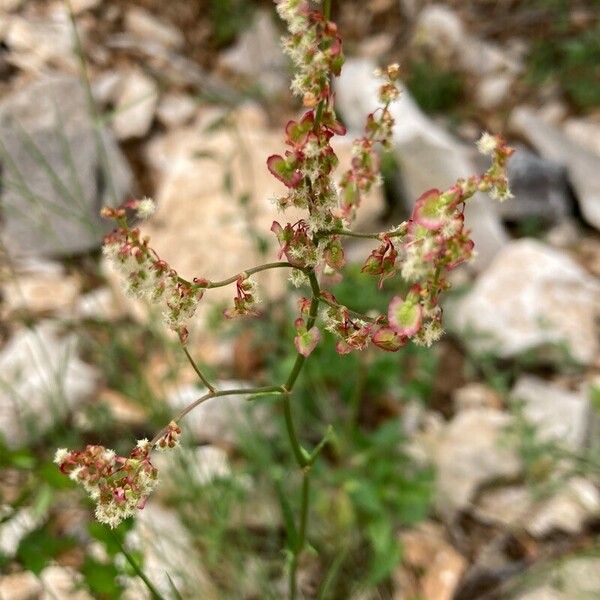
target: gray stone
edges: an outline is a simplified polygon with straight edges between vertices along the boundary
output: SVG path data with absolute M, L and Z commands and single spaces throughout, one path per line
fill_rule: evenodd
M 249 427 L 253 418 L 257 418 L 263 423 L 267 422 L 268 408 L 265 404 L 253 404 L 248 402 L 248 395 L 231 395 L 211 399 L 198 406 L 186 416 L 186 425 L 197 442 L 206 443 L 235 443 L 240 429 Z M 167 403 L 172 409 L 179 411 L 207 392 L 205 388 L 193 385 L 179 387 L 167 396 Z M 247 384 L 233 381 L 219 382 L 218 388 L 225 390 L 251 387 Z
M 191 96 L 180 93 L 168 93 L 163 96 L 160 101 L 157 110 L 157 116 L 159 120 L 164 126 L 169 128 L 178 127 L 184 125 L 191 120 L 196 114 L 198 110 L 198 104 Z
M 437 500 L 436 504 L 441 515 L 448 519 L 453 518 L 459 511 L 469 507 L 479 487 L 485 483 L 503 478 L 515 478 L 521 470 L 521 464 L 514 448 L 507 444 L 502 443 L 502 435 L 512 421 L 509 414 L 485 407 L 461 411 L 448 423 L 430 433 L 424 433 L 417 441 L 436 468 L 437 476 Z
M 0 433 L 9 447 L 19 447 L 38 436 L 67 414 L 67 412 L 89 398 L 95 390 L 98 382 L 98 374 L 96 370 L 79 359 L 76 350 L 76 338 L 72 335 L 60 338 L 53 322 L 46 321 L 29 330 L 21 330 L 7 343 L 0 354 Z
M 116 136 L 120 140 L 143 137 L 148 133 L 152 124 L 158 102 L 158 89 L 156 83 L 141 71 L 136 69 L 124 75 L 122 84 L 116 100 L 115 113 L 111 123 Z
M 83 576 L 71 567 L 64 567 L 56 565 L 48 566 L 39 575 L 44 588 L 44 592 L 41 597 L 41 600 L 93 600 L 92 596 L 82 588 Z
M 491 110 L 496 108 L 504 103 L 508 100 L 512 84 L 514 79 L 511 75 L 505 74 L 494 74 L 483 79 L 478 85 L 476 93 L 478 103 L 484 110 Z
M 0 552 L 5 556 L 10 558 L 14 557 L 21 541 L 25 537 L 39 526 L 43 520 L 42 516 L 38 514 L 31 507 L 25 507 L 18 510 L 7 518 L 3 515 L 3 520 L 0 526 Z
M 550 160 L 543 159 L 522 146 L 515 146 L 516 152 L 511 158 L 508 165 L 508 172 L 511 190 L 515 197 L 513 201 L 501 203 L 498 207 L 500 213 L 505 219 L 518 220 L 529 217 L 537 217 L 544 222 L 557 223 L 562 221 L 572 210 L 572 202 L 569 192 L 569 183 L 565 167 Z
M 414 43 L 427 46 L 435 51 L 438 56 L 442 59 L 455 61 L 459 68 L 473 75 L 480 76 L 503 71 L 515 73 L 522 71 L 523 67 L 522 62 L 518 56 L 512 56 L 499 46 L 483 40 L 468 32 L 458 14 L 451 8 L 442 4 L 434 4 L 424 8 L 420 13 L 415 24 Z
M 600 514 L 600 493 L 592 482 L 581 477 L 574 477 L 565 482 L 561 482 L 559 489 L 548 498 L 537 499 L 531 489 L 523 486 L 511 486 L 488 490 L 481 495 L 474 510 L 474 515 L 481 521 L 487 524 L 501 525 L 510 529 L 524 531 L 536 538 L 542 538 L 557 531 L 573 535 L 580 533 L 587 522 Z
M 472 289 L 452 306 L 447 323 L 460 334 L 467 345 L 475 352 L 490 352 L 499 357 L 513 357 L 530 350 L 551 350 L 545 354 L 546 360 L 564 361 L 564 353 L 556 349 L 557 344 L 567 350 L 576 361 L 586 364 L 593 362 L 600 348 L 596 319 L 600 313 L 600 283 L 564 253 L 533 239 L 521 239 L 506 246 L 484 273 L 480 275 Z
M 145 574 L 163 596 L 173 598 L 173 583 L 183 597 L 190 598 L 194 597 L 209 600 L 215 600 L 219 597 L 209 576 L 204 568 L 189 532 L 173 510 L 166 509 L 155 503 L 150 502 L 137 516 L 134 527 L 127 537 L 127 546 L 138 549 L 142 554 Z M 139 598 L 133 590 L 144 590 L 143 586 L 138 586 L 134 580 L 126 593 L 127 599 Z
M 38 600 L 42 591 L 42 586 L 38 578 L 30 571 L 22 571 L 24 572 L 15 573 L 8 575 L 0 576 L 0 598 L 10 600 Z
M 568 558 L 563 561 L 548 565 L 542 565 L 538 570 L 543 577 L 544 584 L 539 587 L 529 586 L 529 589 L 510 596 L 516 600 L 594 600 L 600 597 L 600 558 L 593 556 L 580 556 L 578 557 Z M 539 582 L 539 578 L 532 572 L 532 579 Z
M 98 247 L 110 224 L 98 216 L 102 205 L 122 201 L 133 185 L 132 175 L 128 165 L 113 139 L 106 130 L 101 130 L 102 149 L 97 143 L 93 121 L 90 117 L 83 88 L 75 77 L 47 77 L 31 84 L 3 100 L 0 106 L 0 167 L 2 174 L 2 185 L 0 189 L 0 207 L 4 216 L 0 236 L 11 256 L 63 256 L 87 251 Z
M 393 140 L 402 171 L 402 176 L 407 196 L 415 200 L 425 191 L 435 187 L 444 189 L 454 184 L 455 180 L 477 173 L 476 166 L 470 158 L 468 150 L 462 146 L 443 128 L 430 120 L 416 105 L 407 90 L 403 89 L 399 100 L 392 105 L 391 110 L 395 123 Z M 372 61 L 351 59 L 346 62 L 341 76 L 336 82 L 337 101 L 340 111 L 353 135 L 361 135 L 367 114 L 378 108 L 378 89 L 381 83 L 372 75 L 376 65 Z M 479 193 L 469 205 L 466 211 L 466 221 L 476 245 L 477 256 L 472 265 L 480 269 L 487 265 L 509 239 L 491 203 L 491 199 Z
M 510 124 L 513 129 L 525 137 L 543 157 L 565 166 L 568 170 L 569 178 L 577 197 L 583 216 L 590 225 L 600 229 L 600 157 L 577 144 L 555 127 L 543 121 L 532 109 L 525 107 L 518 107 L 511 115 Z
M 168 48 L 180 49 L 184 44 L 185 40 L 181 31 L 174 26 L 167 23 L 140 7 L 134 6 L 128 8 L 125 14 L 125 26 L 128 31 L 140 39 L 160 44 Z
M 512 398 L 523 403 L 523 415 L 529 422 L 535 426 L 539 439 L 545 441 L 554 441 L 569 450 L 577 450 L 582 448 L 585 444 L 592 412 L 591 404 L 585 391 L 573 392 L 562 388 L 537 377 L 529 375 L 522 375 L 517 381 L 511 392 Z
M 220 57 L 219 61 L 222 66 L 235 73 L 245 77 L 254 84 L 258 84 L 262 91 L 268 95 L 281 94 L 288 86 L 287 65 L 281 51 L 280 36 L 274 24 L 270 10 L 258 10 L 255 15 L 251 24 L 241 35 L 237 43 Z

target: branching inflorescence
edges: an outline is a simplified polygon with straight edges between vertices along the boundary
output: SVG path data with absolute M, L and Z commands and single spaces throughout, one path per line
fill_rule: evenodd
M 340 74 L 344 59 L 337 27 L 329 18 L 329 2 L 325 0 L 322 7 L 304 0 L 279 0 L 276 10 L 287 25 L 290 34 L 282 43 L 296 70 L 291 87 L 306 108 L 303 115 L 285 126 L 285 151 L 267 158 L 267 169 L 286 186 L 286 193 L 275 201 L 280 210 L 292 207 L 304 210 L 307 216 L 294 223 L 273 222 L 271 230 L 279 242 L 279 261 L 256 266 L 218 282 L 199 277 L 186 281 L 149 246 L 149 240 L 127 222 L 128 209 L 144 219 L 154 211 L 150 199 L 129 201 L 120 208 L 105 208 L 101 214 L 116 221 L 116 229 L 105 238 L 104 251 L 123 274 L 129 292 L 160 305 L 167 325 L 178 334 L 184 348 L 189 335 L 187 327 L 205 293 L 212 288 L 235 285 L 234 305 L 225 311 L 225 318 L 256 314 L 258 296 L 253 274 L 270 269 L 288 268 L 293 285 L 310 287 L 310 296 L 299 300 L 299 317 L 295 320 L 297 358 L 286 382 L 263 388 L 220 391 L 210 384 L 185 351 L 208 392 L 185 409 L 150 442 L 140 441 L 129 457 L 120 457 L 100 446 L 88 446 L 83 452 L 58 451 L 56 461 L 62 470 L 81 484 L 97 503 L 97 519 L 114 526 L 143 506 L 158 477 L 150 461 L 150 450 L 174 446 L 180 431 L 177 422 L 203 401 L 230 394 L 272 393 L 281 395 L 289 440 L 303 477 L 299 533 L 291 550 L 290 593 L 294 598 L 297 561 L 305 542 L 310 468 L 327 438 L 310 453 L 300 443 L 293 423 L 290 394 L 304 363 L 321 339 L 320 326 L 336 337 L 339 354 L 363 350 L 372 344 L 385 351 L 396 351 L 409 341 L 429 346 L 443 334 L 440 294 L 449 288 L 447 273 L 472 257 L 474 245 L 465 226 L 464 213 L 466 202 L 481 190 L 502 201 L 510 196 L 505 166 L 512 151 L 500 137 L 484 134 L 478 144 L 480 151 L 491 157 L 491 166 L 484 174 L 462 179 L 446 190 L 430 189 L 417 199 L 410 219 L 384 232 L 368 233 L 351 231 L 352 222 L 365 194 L 380 183 L 378 148 L 391 148 L 394 119 L 388 107 L 398 96 L 399 65 L 391 65 L 375 74 L 383 79 L 379 92 L 380 108 L 367 116 L 364 135 L 353 142 L 352 163 L 337 183 L 332 175 L 339 161 L 331 145 L 332 137 L 347 133 L 335 114 L 331 78 Z M 361 314 L 342 304 L 320 283 L 340 278 L 345 263 L 343 237 L 367 238 L 376 242 L 361 271 L 378 279 L 380 289 L 388 278 L 400 277 L 410 285 L 407 294 L 391 298 L 386 314 Z

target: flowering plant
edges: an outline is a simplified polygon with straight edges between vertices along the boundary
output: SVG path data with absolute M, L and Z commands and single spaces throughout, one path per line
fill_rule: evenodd
M 190 404 L 151 440 L 141 440 L 127 458 L 99 446 L 89 446 L 81 451 L 58 450 L 55 459 L 61 470 L 82 485 L 97 504 L 96 517 L 112 527 L 142 508 L 157 482 L 157 471 L 151 461 L 151 451 L 175 447 L 180 434 L 179 421 L 199 404 L 214 398 L 234 394 L 274 394 L 281 398 L 290 446 L 302 476 L 301 511 L 295 539 L 290 542 L 290 596 L 295 598 L 297 562 L 306 542 L 311 467 L 328 440 L 329 433 L 310 451 L 301 444 L 294 424 L 291 399 L 294 385 L 305 363 L 321 339 L 321 328 L 335 336 L 339 355 L 362 350 L 371 345 L 393 353 L 409 342 L 429 346 L 443 334 L 440 294 L 449 288 L 447 273 L 473 256 L 473 243 L 464 222 L 465 204 L 480 190 L 500 200 L 510 197 L 506 172 L 507 159 L 513 152 L 500 137 L 484 134 L 478 144 L 481 152 L 491 157 L 491 166 L 484 174 L 461 179 L 447 190 L 430 189 L 417 198 L 410 219 L 386 231 L 371 233 L 353 231 L 351 226 L 364 194 L 380 183 L 378 148 L 391 148 L 393 120 L 389 105 L 398 97 L 399 66 L 394 64 L 376 73 L 382 80 L 379 92 L 380 107 L 367 116 L 364 135 L 353 142 L 352 163 L 336 183 L 332 172 L 339 161 L 330 143 L 333 137 L 347 132 L 335 113 L 331 79 L 340 73 L 344 60 L 341 41 L 336 25 L 330 19 L 330 1 L 309 3 L 305 0 L 278 0 L 277 10 L 290 32 L 283 46 L 296 69 L 291 87 L 306 109 L 300 119 L 289 121 L 285 128 L 285 151 L 267 158 L 267 169 L 286 186 L 287 192 L 275 201 L 281 211 L 291 206 L 305 211 L 306 216 L 294 223 L 273 222 L 271 229 L 279 243 L 279 260 L 249 268 L 217 282 L 199 276 L 189 281 L 158 256 L 140 230 L 128 223 L 128 211 L 144 219 L 155 210 L 151 199 L 131 200 L 118 208 L 103 208 L 102 215 L 115 221 L 117 227 L 104 239 L 104 252 L 124 275 L 128 291 L 160 305 L 167 325 L 178 334 L 185 353 L 208 392 Z M 213 288 L 234 285 L 233 305 L 223 315 L 228 318 L 255 314 L 259 299 L 253 274 L 270 269 L 288 269 L 293 284 L 310 290 L 310 296 L 300 298 L 294 345 L 298 354 L 285 383 L 248 389 L 220 390 L 206 378 L 187 351 L 188 325 L 204 295 Z M 364 275 L 377 277 L 380 289 L 388 278 L 400 277 L 410 285 L 406 294 L 390 298 L 387 314 L 362 314 L 340 303 L 323 283 L 341 277 L 345 262 L 342 239 L 348 237 L 371 239 L 376 245 L 361 267 Z

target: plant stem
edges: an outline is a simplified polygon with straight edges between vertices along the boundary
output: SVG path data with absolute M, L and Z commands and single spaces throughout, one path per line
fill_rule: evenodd
M 296 268 L 290 262 L 273 262 L 272 263 L 268 263 L 251 268 L 234 275 L 226 279 L 218 281 L 210 281 L 200 287 L 207 289 L 221 287 L 234 283 L 243 273 L 247 276 L 266 270 L 278 268 Z
M 207 393 L 192 402 L 179 412 L 171 421 L 178 422 L 198 406 L 204 402 L 212 398 L 233 395 L 250 395 L 264 393 L 279 393 L 284 394 L 286 391 L 284 386 L 269 386 L 249 388 L 241 388 L 225 390 L 215 390 Z M 165 432 L 167 428 L 163 428 L 158 432 L 150 442 L 151 446 L 155 444 Z
M 210 383 L 202 373 L 199 368 L 195 361 L 194 361 L 186 347 L 182 344 L 183 349 L 186 356 L 189 362 L 196 373 L 200 379 L 207 389 L 211 392 L 215 392 L 216 390 Z
M 297 592 L 297 572 L 300 555 L 304 548 L 306 540 L 306 533 L 308 517 L 310 490 L 310 467 L 308 466 L 303 469 L 301 497 L 300 518 L 297 544 L 290 564 L 289 583 L 289 594 L 291 600 L 295 600 Z

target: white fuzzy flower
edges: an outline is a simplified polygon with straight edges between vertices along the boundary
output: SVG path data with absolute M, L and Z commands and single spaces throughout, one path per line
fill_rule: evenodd
M 479 140 L 478 139 L 477 145 L 479 152 L 484 155 L 491 155 L 497 149 L 498 145 L 498 141 L 496 137 L 486 132 L 484 132 Z
M 156 210 L 156 206 L 155 201 L 147 197 L 139 201 L 136 212 L 138 217 L 142 219 L 146 219 L 150 217 L 154 214 Z

